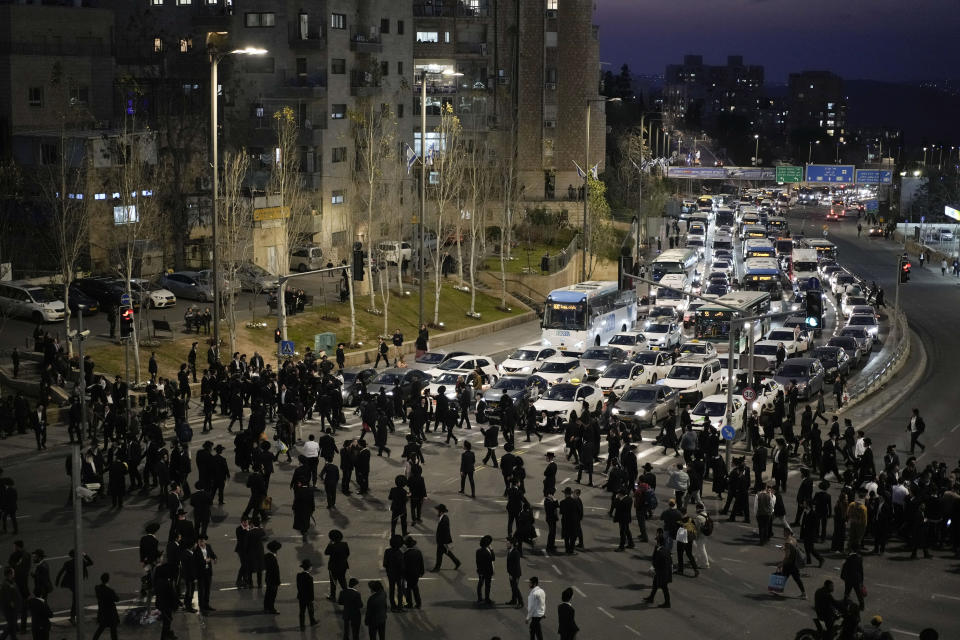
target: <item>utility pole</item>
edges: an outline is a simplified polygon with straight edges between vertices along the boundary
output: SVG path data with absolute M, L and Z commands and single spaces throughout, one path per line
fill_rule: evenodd
M 82 588 L 83 584 L 82 509 L 82 500 L 78 490 L 80 484 L 82 460 L 81 447 L 79 439 L 71 446 L 71 480 L 74 527 L 74 583 L 73 587 L 75 607 L 77 612 L 75 628 L 77 640 L 85 640 L 83 627 L 84 613 Z M 81 437 L 86 430 L 87 420 L 86 393 L 86 385 L 84 365 L 83 342 L 89 331 L 84 331 L 82 326 L 84 305 L 78 305 L 78 330 L 67 338 L 77 338 L 78 345 L 79 369 L 79 397 L 81 413 L 81 419 L 79 428 Z
M 589 181 L 590 169 L 589 160 L 590 138 L 591 102 L 589 99 L 586 104 L 585 141 L 585 164 L 583 168 L 584 174 L 583 221 L 582 229 L 583 235 L 581 239 L 581 254 L 582 258 L 581 271 L 581 282 L 587 281 L 587 255 L 589 240 L 588 202 L 589 196 Z

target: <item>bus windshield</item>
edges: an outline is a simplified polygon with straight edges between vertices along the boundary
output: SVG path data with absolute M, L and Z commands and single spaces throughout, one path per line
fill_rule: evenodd
M 677 262 L 657 262 L 655 261 L 653 265 L 653 279 L 658 282 L 664 274 L 682 274 L 686 273 L 683 263 Z
M 697 310 L 695 318 L 695 328 L 694 332 L 696 338 L 711 339 L 721 339 L 729 336 L 731 310 L 716 309 L 706 310 L 702 308 Z
M 583 330 L 586 328 L 586 315 L 585 304 L 582 302 L 571 303 L 563 302 L 548 302 L 545 306 L 542 327 L 548 329 Z

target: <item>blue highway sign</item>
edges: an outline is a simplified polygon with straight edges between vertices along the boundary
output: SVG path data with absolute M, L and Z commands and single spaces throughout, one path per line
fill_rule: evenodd
M 892 184 L 893 178 L 893 174 L 892 170 L 867 169 L 857 169 L 855 173 L 855 181 L 859 184 Z
M 855 167 L 852 165 L 807 165 L 806 170 L 806 182 L 832 183 L 853 183 L 855 179 Z

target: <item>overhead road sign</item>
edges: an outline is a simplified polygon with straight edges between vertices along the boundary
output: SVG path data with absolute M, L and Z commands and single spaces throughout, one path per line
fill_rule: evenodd
M 729 179 L 746 180 L 760 180 L 773 181 L 777 175 L 773 167 L 723 167 L 669 166 L 665 177 L 672 178 L 710 180 L 725 180 Z
M 806 166 L 806 182 L 821 183 L 854 183 L 855 177 L 855 167 L 852 165 L 815 165 L 811 164 Z
M 775 178 L 777 183 L 800 183 L 804 181 L 804 174 L 803 167 L 797 166 L 790 166 L 785 165 L 775 167 Z
M 893 180 L 893 174 L 892 170 L 869 169 L 857 169 L 855 173 L 855 180 L 857 184 L 892 184 Z
M 955 220 L 960 221 L 960 211 L 956 208 L 948 206 L 945 206 L 944 209 L 945 216 Z

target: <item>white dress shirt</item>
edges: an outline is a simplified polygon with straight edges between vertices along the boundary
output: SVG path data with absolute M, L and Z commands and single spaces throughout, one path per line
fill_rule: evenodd
M 545 615 L 545 593 L 540 586 L 535 586 L 530 591 L 528 595 L 527 616 L 528 621 L 534 618 L 543 618 Z

